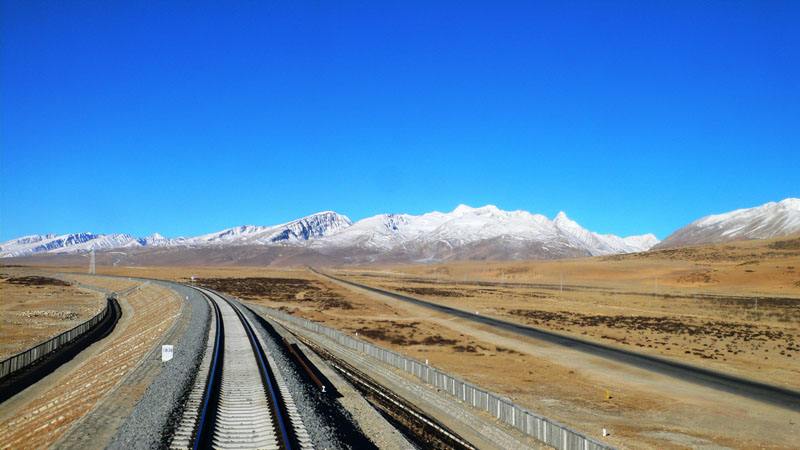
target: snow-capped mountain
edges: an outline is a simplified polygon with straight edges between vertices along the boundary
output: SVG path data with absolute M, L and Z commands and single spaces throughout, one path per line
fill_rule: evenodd
M 164 247 L 174 245 L 185 240 L 182 238 L 170 239 L 165 237 L 158 233 L 153 233 L 146 237 L 138 239 L 140 245 L 148 247 Z
M 279 248 L 278 254 L 324 255 L 328 260 L 349 262 L 392 261 L 433 261 L 455 259 L 504 259 L 549 258 L 602 255 L 643 251 L 659 242 L 653 234 L 625 238 L 595 233 L 585 229 L 561 212 L 552 221 L 543 215 L 520 211 L 504 211 L 492 205 L 477 208 L 461 205 L 449 213 L 433 212 L 420 215 L 398 214 L 381 214 L 352 223 L 347 217 L 331 211 L 322 212 L 276 226 L 245 225 L 195 237 L 169 239 L 157 233 L 138 239 L 128 235 L 97 235 L 89 233 L 61 236 L 28 236 L 0 244 L 0 257 L 24 256 L 42 253 L 74 252 L 127 247 L 168 249 L 173 248 L 196 249 L 247 248 L 250 253 L 255 248 Z
M 707 216 L 697 220 L 673 233 L 657 246 L 661 248 L 695 245 L 745 239 L 764 239 L 789 235 L 800 232 L 800 198 L 788 198 L 779 202 L 771 202 L 756 207 L 736 210 L 721 214 Z
M 31 235 L 5 242 L 0 245 L 0 257 L 7 257 L 24 256 L 39 253 L 62 253 L 87 251 L 93 249 L 98 250 L 141 246 L 141 240 L 126 234 L 110 234 L 104 235 L 85 232 L 81 233 L 58 235 Z
M 290 243 L 304 241 L 330 235 L 351 226 L 353 222 L 347 217 L 332 211 L 325 211 L 301 218 L 297 220 L 274 226 L 260 226 L 248 225 L 226 229 L 221 231 L 192 238 L 185 239 L 182 243 L 190 245 L 201 245 L 214 244 L 223 245 L 233 243 L 237 245 L 250 244 L 262 244 L 267 245 L 277 243 Z
M 329 211 L 315 214 L 276 226 L 244 226 L 226 229 L 215 233 L 189 238 L 178 237 L 173 239 L 166 238 L 158 233 L 154 233 L 144 238 L 138 238 L 125 234 L 104 234 L 85 233 L 62 235 L 32 235 L 4 242 L 0 246 L 0 257 L 15 257 L 43 253 L 53 253 L 84 252 L 92 249 L 101 250 L 120 248 L 149 247 L 176 247 L 218 245 L 276 244 L 297 242 L 325 236 L 350 226 L 352 222 L 345 216 Z
M 576 256 L 589 256 L 642 251 L 646 250 L 659 241 L 654 235 L 648 235 L 623 238 L 612 235 L 602 235 L 588 231 L 570 219 L 562 212 L 552 221 L 540 214 L 532 214 L 526 211 L 503 211 L 492 205 L 477 208 L 461 205 L 449 213 L 434 212 L 416 216 L 405 214 L 384 214 L 361 220 L 343 231 L 309 243 L 310 247 L 322 250 L 353 248 L 375 253 L 375 258 L 382 259 L 393 253 L 399 258 L 403 256 L 415 260 L 440 260 L 491 254 L 495 258 L 530 258 Z

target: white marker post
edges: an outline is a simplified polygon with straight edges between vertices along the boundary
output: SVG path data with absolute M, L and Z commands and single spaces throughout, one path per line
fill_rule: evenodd
M 174 354 L 174 350 L 173 345 L 162 345 L 162 350 L 161 359 L 163 363 L 172 359 Z

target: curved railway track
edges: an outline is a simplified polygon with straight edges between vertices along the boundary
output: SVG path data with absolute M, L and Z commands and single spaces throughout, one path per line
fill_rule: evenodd
M 171 448 L 203 448 L 238 449 L 247 448 L 270 449 L 309 449 L 313 448 L 289 393 L 280 375 L 271 365 L 258 336 L 238 305 L 213 291 L 196 287 L 204 295 L 213 309 L 212 324 L 208 344 L 193 387 L 186 402 L 182 418 L 172 439 Z

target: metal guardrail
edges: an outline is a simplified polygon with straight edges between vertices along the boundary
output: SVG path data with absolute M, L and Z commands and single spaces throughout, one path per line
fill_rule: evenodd
M 367 355 L 413 375 L 425 383 L 433 386 L 474 408 L 488 412 L 499 420 L 536 439 L 555 448 L 566 450 L 603 450 L 615 448 L 570 429 L 565 426 L 520 407 L 509 400 L 452 376 L 440 370 L 416 360 L 353 337 L 332 328 L 270 308 L 264 308 L 269 314 L 278 319 L 292 323 L 315 333 L 323 335 L 346 347 Z
M 105 308 L 99 313 L 90 319 L 69 330 L 62 333 L 34 347 L 6 359 L 0 362 L 0 380 L 10 375 L 31 365 L 43 357 L 74 341 L 76 339 L 92 329 L 104 319 L 110 313 L 112 306 L 111 296 L 108 296 Z

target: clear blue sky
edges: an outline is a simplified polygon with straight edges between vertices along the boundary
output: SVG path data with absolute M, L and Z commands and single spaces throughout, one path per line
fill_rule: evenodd
M 4 0 L 0 3 L 2 144 L 0 240 L 33 233 L 90 231 L 192 235 L 241 224 L 273 224 L 329 208 L 358 219 L 378 213 L 450 210 L 460 203 L 529 210 L 553 217 L 561 209 L 589 229 L 623 235 L 653 232 L 661 237 L 698 216 L 800 195 L 800 1 L 406 2 L 149 2 Z

